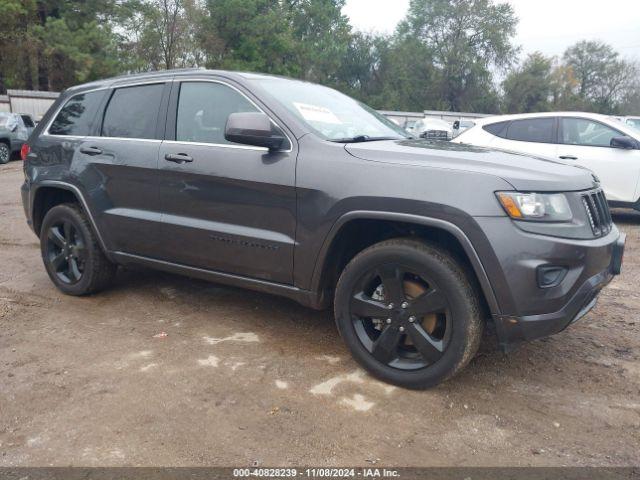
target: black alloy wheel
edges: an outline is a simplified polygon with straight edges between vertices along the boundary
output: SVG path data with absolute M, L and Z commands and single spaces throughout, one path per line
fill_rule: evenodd
M 82 278 L 85 268 L 87 255 L 86 242 L 80 230 L 74 226 L 70 220 L 63 220 L 50 225 L 46 234 L 46 245 L 45 258 L 51 269 L 62 283 L 70 285 L 78 283 Z
M 110 285 L 116 274 L 117 266 L 108 259 L 101 247 L 99 241 L 87 216 L 81 207 L 77 204 L 68 203 L 54 206 L 46 213 L 39 231 L 42 258 L 47 272 L 56 287 L 66 294 L 78 296 L 90 294 L 103 289 Z
M 451 315 L 446 296 L 426 274 L 413 271 L 409 267 L 394 263 L 388 263 L 375 268 L 363 275 L 351 297 L 351 312 L 355 330 L 359 339 L 372 356 L 385 365 L 402 370 L 413 370 L 423 368 L 438 361 L 444 353 L 450 337 L 449 319 Z
M 357 254 L 344 269 L 336 286 L 334 305 L 335 317 L 339 332 L 357 362 L 373 375 L 387 382 L 408 388 L 421 389 L 432 387 L 454 376 L 473 358 L 480 344 L 485 318 L 478 291 L 472 279 L 472 272 L 445 248 L 414 238 L 398 238 L 377 243 Z

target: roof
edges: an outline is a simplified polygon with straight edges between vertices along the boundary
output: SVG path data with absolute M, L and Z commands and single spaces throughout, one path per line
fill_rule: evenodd
M 560 112 L 548 112 L 530 113 L 520 114 L 500 115 L 482 118 L 475 121 L 476 125 L 483 125 L 496 122 L 531 118 L 552 117 L 567 117 L 578 116 L 584 118 L 588 118 L 596 120 L 608 120 L 611 118 L 605 115 L 587 112 L 573 111 L 564 111 Z
M 215 75 L 238 80 L 282 79 L 287 80 L 305 82 L 304 80 L 275 75 L 259 73 L 238 71 L 215 70 L 200 68 L 188 68 L 184 69 L 176 69 L 156 71 L 124 75 L 98 80 L 91 82 L 70 87 L 68 91 L 86 90 L 92 88 L 96 89 L 114 86 L 121 82 L 152 80 L 158 78 L 174 76 L 199 75 Z

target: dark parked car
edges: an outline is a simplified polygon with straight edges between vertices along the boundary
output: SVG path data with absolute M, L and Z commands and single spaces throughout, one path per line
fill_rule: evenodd
M 82 296 L 105 288 L 114 277 L 117 265 L 140 264 L 171 272 L 287 296 L 317 310 L 333 305 L 338 329 L 357 361 L 375 376 L 402 386 L 425 389 L 451 377 L 474 357 L 486 322 L 493 323 L 502 348 L 559 332 L 591 309 L 600 290 L 620 271 L 625 238 L 613 224 L 598 181 L 586 170 L 501 151 L 415 139 L 373 110 L 329 88 L 300 81 L 255 74 L 194 70 L 121 77 L 72 88 L 63 94 L 36 129 L 25 149 L 23 200 L 28 222 L 40 239 L 43 262 L 54 284 L 65 293 Z
M 12 156 L 18 153 L 36 126 L 33 119 L 30 115 L 4 112 L 0 112 L 0 164 L 4 164 L 10 161 Z

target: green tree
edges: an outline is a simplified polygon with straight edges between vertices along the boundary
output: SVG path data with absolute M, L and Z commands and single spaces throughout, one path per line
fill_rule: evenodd
M 503 81 L 504 99 L 504 110 L 508 113 L 523 113 L 547 111 L 551 108 L 551 101 L 553 97 L 552 84 L 552 73 L 553 59 L 545 57 L 540 51 L 529 55 L 519 68 L 512 70 Z
M 571 69 L 577 82 L 577 89 L 576 94 L 584 108 L 588 108 L 601 113 L 615 113 L 627 89 L 631 86 L 638 75 L 638 71 L 634 65 L 621 59 L 618 53 L 610 46 L 601 42 L 593 41 L 581 41 L 565 51 L 563 58 L 564 64 Z
M 7 88 L 34 88 L 34 68 L 33 56 L 35 51 L 31 37 L 36 18 L 36 0 L 0 0 L 0 93 L 5 93 Z
M 199 19 L 202 13 L 199 6 L 195 0 L 130 0 L 122 5 L 118 21 L 123 30 L 119 42 L 120 51 L 127 70 L 134 72 L 199 66 L 204 60 L 204 52 L 200 45 L 197 37 L 199 32 Z
M 295 74 L 299 72 L 294 63 L 294 41 L 289 27 L 286 7 L 278 0 L 207 0 L 204 7 L 204 14 L 201 26 L 201 38 L 207 54 L 206 62 L 208 67 L 258 71 L 283 74 Z
M 307 80 L 330 84 L 338 84 L 337 73 L 348 54 L 352 37 L 351 28 L 347 17 L 341 13 L 346 0 L 285 0 L 285 7 L 288 12 L 291 34 L 294 44 L 296 70 L 299 77 Z
M 390 42 L 380 43 L 378 47 L 380 51 L 380 64 L 377 69 L 377 94 L 368 99 L 373 106 L 380 109 L 403 110 L 447 109 L 446 102 L 442 101 L 439 91 L 439 71 L 434 68 L 430 50 L 416 38 L 396 38 Z
M 475 110 L 490 108 L 496 99 L 491 68 L 502 69 L 508 67 L 514 59 L 517 52 L 510 40 L 514 36 L 517 19 L 511 6 L 506 3 L 495 3 L 491 0 L 411 0 L 407 18 L 399 25 L 397 35 L 399 39 L 418 39 L 426 48 L 423 56 L 407 61 L 430 62 L 437 73 L 432 76 L 437 84 L 428 87 L 437 90 L 444 106 L 451 110 Z M 486 96 L 482 95 L 485 91 L 490 93 Z

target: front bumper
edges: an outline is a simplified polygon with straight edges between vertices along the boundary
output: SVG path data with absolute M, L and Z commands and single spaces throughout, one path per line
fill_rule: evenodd
M 495 315 L 493 317 L 499 340 L 500 347 L 505 351 L 512 350 L 518 343 L 537 339 L 549 336 L 561 331 L 587 314 L 596 304 L 599 293 L 616 275 L 620 274 L 623 260 L 626 236 L 621 232 L 612 246 L 610 263 L 606 269 L 592 276 L 582 283 L 567 303 L 559 310 L 552 313 L 521 316 Z

